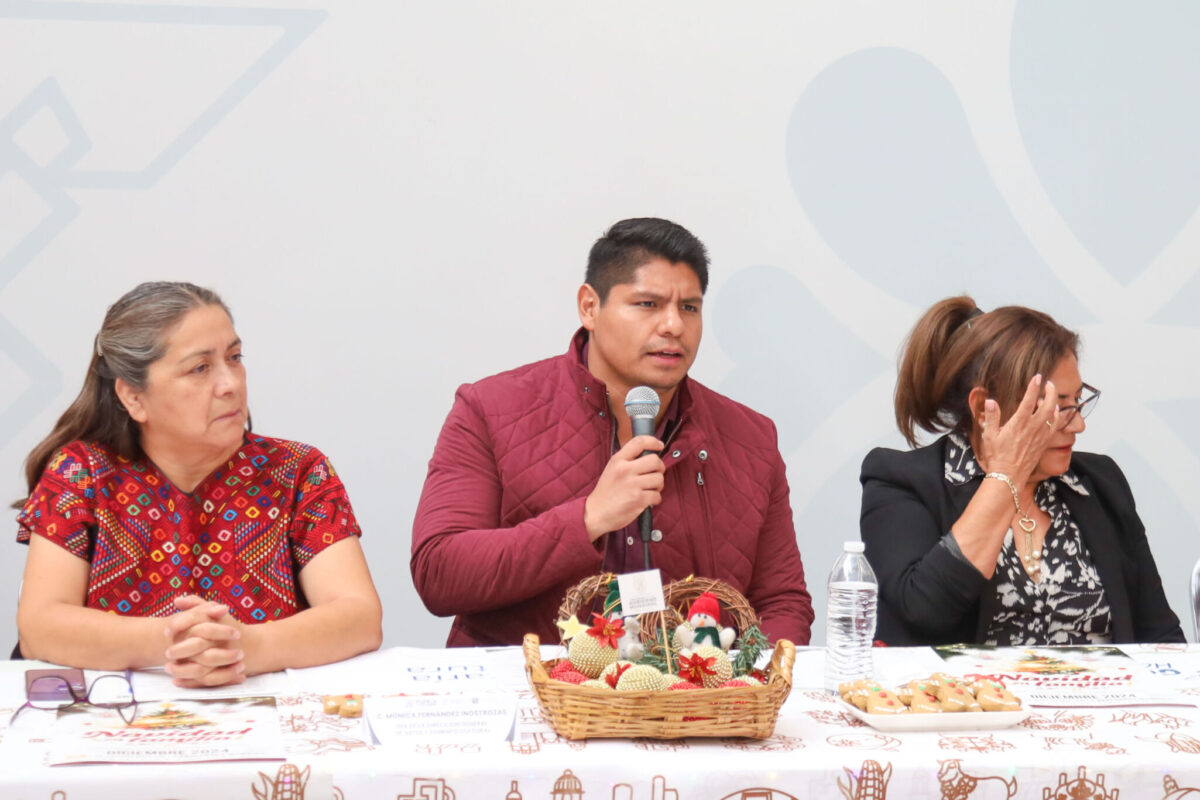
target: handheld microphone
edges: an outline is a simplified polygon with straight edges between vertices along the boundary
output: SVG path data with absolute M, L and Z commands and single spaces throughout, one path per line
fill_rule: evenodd
M 631 421 L 633 436 L 654 435 L 655 422 L 661 405 L 657 392 L 648 386 L 637 386 L 628 392 L 625 399 L 625 410 Z M 651 568 L 649 550 L 652 528 L 652 513 L 650 507 L 646 507 L 639 516 L 639 533 L 643 543 L 645 566 L 647 570 Z M 643 454 L 654 452 L 647 450 Z

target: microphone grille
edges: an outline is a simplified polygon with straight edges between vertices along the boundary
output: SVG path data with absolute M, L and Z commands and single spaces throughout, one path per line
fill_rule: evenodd
M 625 409 L 630 418 L 656 418 L 660 408 L 660 400 L 656 391 L 647 386 L 637 386 L 628 392 L 625 399 Z

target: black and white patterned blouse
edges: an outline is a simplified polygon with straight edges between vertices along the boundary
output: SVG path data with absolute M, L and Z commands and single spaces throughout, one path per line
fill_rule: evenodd
M 1067 506 L 1059 496 L 1060 486 L 1087 497 L 1087 491 L 1071 471 L 1043 481 L 1035 489 L 1035 503 L 1050 516 L 1051 524 L 1043 543 L 1040 581 L 1033 581 L 1023 567 L 1010 528 L 997 559 L 999 611 L 988 624 L 984 644 L 1001 646 L 1095 644 L 1111 643 L 1111 613 L 1102 582 Z M 952 434 L 946 452 L 945 481 L 956 485 L 982 479 L 984 473 L 976 461 L 970 444 L 960 436 Z

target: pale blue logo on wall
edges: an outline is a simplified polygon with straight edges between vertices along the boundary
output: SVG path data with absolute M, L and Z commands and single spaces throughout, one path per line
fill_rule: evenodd
M 722 347 L 736 362 L 721 387 L 775 421 L 790 420 L 778 430 L 780 452 L 787 453 L 796 448 L 851 395 L 889 366 L 889 362 L 844 328 L 795 275 L 776 267 L 756 266 L 740 270 L 724 285 L 713 313 L 713 323 Z
M 995 186 L 972 135 L 962 103 L 946 76 L 926 59 L 905 49 L 881 48 L 856 52 L 833 64 L 813 80 L 794 110 L 787 136 L 788 166 L 795 194 L 822 237 L 855 272 L 900 299 L 921 309 L 937 298 L 966 291 L 990 305 L 1021 303 L 1057 309 L 1057 314 L 1078 324 L 1089 316 L 1033 248 Z
M 1196 156 L 1200 134 L 1200 37 L 1200 5 L 1189 2 L 1133 4 L 1116 0 L 1080 2 L 1021 2 L 1016 7 L 1012 30 L 1011 73 L 1014 109 L 1027 152 L 1047 193 L 1072 230 L 1107 271 L 1125 285 L 1137 277 L 1192 217 L 1200 203 L 1200 159 Z
M 988 307 L 1013 302 L 1045 309 L 1071 327 L 1100 322 L 1037 253 L 1000 194 L 975 143 L 960 97 L 944 74 L 923 56 L 897 48 L 875 48 L 852 53 L 831 64 L 811 81 L 797 103 L 786 134 L 787 166 L 795 194 L 817 231 L 852 271 L 918 309 L 941 297 L 966 290 Z M 1200 89 L 1200 6 L 1186 3 L 1134 8 L 1121 2 L 1026 3 L 1016 5 L 1011 45 L 1011 77 L 1015 115 L 1025 148 L 1044 188 L 1074 234 L 1102 268 L 1126 286 L 1142 272 L 1195 216 L 1200 205 L 1200 106 L 1190 101 Z M 1200 271 L 1193 269 L 1186 285 L 1163 305 L 1132 312 L 1146 322 L 1194 325 L 1200 302 Z M 775 317 L 781 327 L 763 338 L 769 341 L 812 340 L 801 314 Z M 781 271 L 770 280 L 772 293 L 813 298 L 800 280 Z M 875 366 L 853 342 L 841 370 L 860 376 Z M 849 337 L 836 322 L 827 330 L 840 348 Z M 717 332 L 736 341 L 740 331 L 724 329 Z M 1183 421 L 1175 409 L 1164 409 L 1174 423 Z M 743 271 L 761 279 L 762 266 Z M 1190 422 L 1180 433 L 1195 440 Z M 817 416 L 833 407 L 822 402 Z
M 80 209 L 69 193 L 74 189 L 145 190 L 155 185 L 297 48 L 328 17 L 324 10 L 43 2 L 0 2 L 0 25 L 9 20 L 117 25 L 143 23 L 186 26 L 261 27 L 280 29 L 282 35 L 208 105 L 197 109 L 197 115 L 140 168 L 129 170 L 82 169 L 75 167 L 92 145 L 86 130 L 54 75 L 49 76 L 0 118 L 0 181 L 16 181 L 23 192 L 37 196 L 46 208 L 44 215 L 17 232 L 16 243 L 0 253 L 0 291 L 78 216 Z M 37 346 L 5 319 L 0 316 L 0 348 L 30 380 L 25 391 L 0 412 L 0 446 L 8 441 L 60 391 L 62 378 L 57 369 L 39 350 Z M 60 150 L 47 159 L 42 153 L 35 157 L 19 144 L 22 128 L 43 111 L 49 111 L 58 126 L 58 137 L 64 142 Z

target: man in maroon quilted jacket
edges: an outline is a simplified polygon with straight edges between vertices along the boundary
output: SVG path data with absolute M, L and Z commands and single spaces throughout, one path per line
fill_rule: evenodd
M 411 568 L 417 590 L 432 613 L 455 616 L 448 646 L 518 644 L 527 631 L 557 642 L 556 612 L 567 589 L 587 575 L 645 569 L 636 518 L 649 505 L 662 540 L 650 544 L 651 559 L 667 581 L 691 575 L 720 578 L 743 593 L 759 614 L 767 637 L 808 644 L 813 613 L 795 535 L 784 466 L 772 421 L 686 377 L 701 340 L 703 295 L 707 286 L 708 257 L 704 245 L 683 227 L 662 219 L 628 219 L 614 225 L 592 248 L 577 303 L 581 326 L 566 353 L 460 387 L 435 449 L 414 523 Z M 661 401 L 655 436 L 634 437 L 623 404 L 628 390 L 643 385 L 654 388 Z

